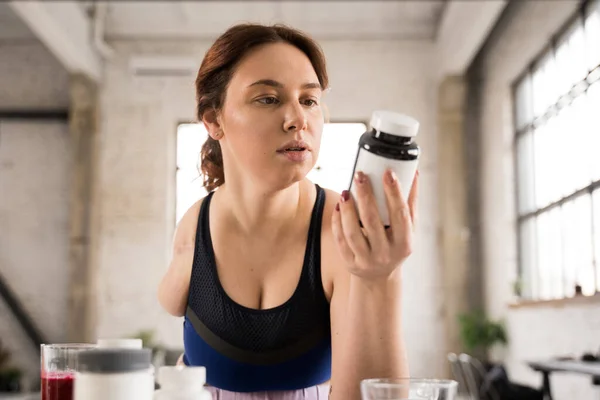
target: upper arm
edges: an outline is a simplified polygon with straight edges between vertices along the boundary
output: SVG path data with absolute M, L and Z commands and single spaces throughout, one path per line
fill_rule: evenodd
M 202 200 L 200 200 L 189 209 L 182 218 L 175 231 L 173 243 L 172 254 L 169 268 L 159 284 L 158 293 L 158 300 L 162 307 L 169 313 L 175 316 L 181 316 L 185 315 L 186 308 L 195 247 L 195 240 L 199 211 Z
M 350 280 L 350 274 L 344 266 L 343 261 L 336 246 L 331 229 L 331 217 L 339 198 L 339 194 L 327 189 L 327 198 L 323 218 L 322 255 L 322 264 L 324 268 L 324 282 L 329 283 L 331 287 L 330 296 L 330 310 L 332 353 L 332 373 L 331 380 L 332 390 L 340 387 L 340 380 L 343 380 L 344 368 L 340 368 L 343 361 L 341 356 L 344 351 L 344 341 L 345 322 L 347 319 L 347 309 Z
M 334 288 L 330 304 L 331 335 L 332 347 L 332 371 L 331 380 L 332 390 L 340 385 L 340 381 L 344 379 L 345 372 L 345 368 L 341 368 L 342 361 L 342 356 L 345 346 L 344 341 L 346 328 L 345 323 L 347 319 L 347 310 L 350 276 L 348 272 L 341 270 L 336 275 L 334 282 Z

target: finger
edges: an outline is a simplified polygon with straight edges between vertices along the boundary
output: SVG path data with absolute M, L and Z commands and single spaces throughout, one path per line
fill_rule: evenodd
M 397 178 L 395 174 L 392 170 L 388 170 L 384 175 L 384 188 L 387 206 L 389 213 L 392 240 L 396 243 L 406 239 L 412 229 L 412 223 L 410 215 L 410 210 L 407 201 L 406 201 Z
M 369 245 L 360 227 L 355 205 L 354 201 L 347 190 L 343 190 L 340 202 L 340 215 L 343 233 L 348 244 L 354 254 L 355 258 L 367 258 L 370 251 Z
M 408 200 L 408 204 L 410 212 L 411 219 L 413 230 L 416 226 L 416 223 L 418 215 L 417 210 L 418 195 L 419 175 L 419 171 L 417 170 L 414 177 L 411 189 Z
M 331 221 L 332 223 L 332 232 L 335 240 L 338 246 L 338 249 L 343 260 L 351 264 L 353 263 L 355 258 L 354 254 L 351 249 L 346 240 L 343 230 L 339 208 L 339 203 L 338 203 L 333 213 Z
M 367 175 L 359 171 L 354 178 L 353 183 L 355 188 L 356 198 L 355 200 L 357 205 L 360 220 L 364 228 L 370 247 L 372 253 L 379 254 L 383 251 L 387 251 L 388 238 L 385 231 L 378 209 L 370 179 Z

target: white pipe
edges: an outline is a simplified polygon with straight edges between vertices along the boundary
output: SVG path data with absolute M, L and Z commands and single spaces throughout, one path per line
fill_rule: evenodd
M 95 2 L 93 12 L 93 25 L 94 29 L 93 36 L 93 43 L 95 47 L 99 53 L 104 59 L 108 59 L 112 58 L 115 52 L 104 40 L 104 33 L 105 25 L 107 17 L 107 10 L 108 4 L 105 2 Z

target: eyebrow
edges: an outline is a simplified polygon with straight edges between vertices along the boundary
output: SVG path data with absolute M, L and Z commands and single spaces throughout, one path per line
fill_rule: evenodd
M 283 84 L 277 81 L 270 79 L 261 79 L 249 85 L 249 87 L 260 85 L 264 85 L 273 87 L 278 88 L 284 88 Z M 302 85 L 303 90 L 304 89 L 322 89 L 322 87 L 320 83 L 316 82 L 310 82 Z

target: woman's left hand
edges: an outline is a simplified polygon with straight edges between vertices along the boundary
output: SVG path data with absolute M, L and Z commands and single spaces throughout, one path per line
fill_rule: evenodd
M 387 170 L 383 178 L 385 194 L 390 221 L 390 227 L 385 229 L 380 217 L 370 181 L 366 175 L 360 172 L 355 175 L 353 184 L 356 188 L 356 199 L 351 197 L 349 191 L 344 191 L 333 215 L 332 222 L 333 233 L 342 257 L 345 260 L 350 273 L 360 278 L 367 280 L 387 279 L 408 257 L 412 253 L 418 187 L 418 172 L 416 173 L 408 199 L 404 198 L 398 180 L 391 170 Z M 359 214 L 363 227 L 359 222 Z

